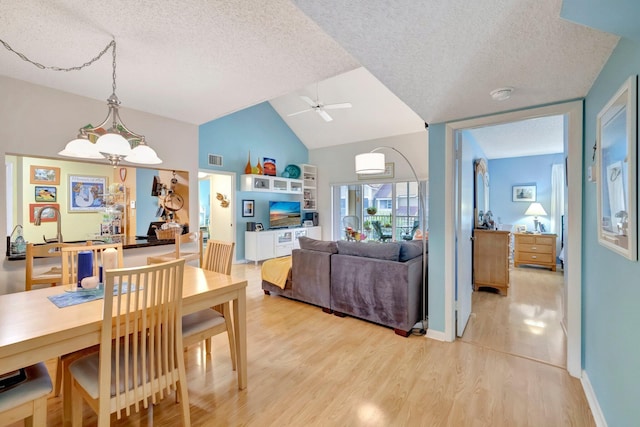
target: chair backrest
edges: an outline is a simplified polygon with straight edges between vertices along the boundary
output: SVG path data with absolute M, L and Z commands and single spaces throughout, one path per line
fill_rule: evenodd
M 39 278 L 34 272 L 34 258 L 48 258 L 61 257 L 61 248 L 70 245 L 63 243 L 58 243 L 40 244 L 36 245 L 32 243 L 28 243 L 26 247 L 25 287 L 26 290 L 30 290 L 33 284 L 49 284 L 62 283 L 62 274 L 48 274 Z
M 176 258 L 183 258 L 187 260 L 192 260 L 197 259 L 199 262 L 199 266 L 202 266 L 203 258 L 202 252 L 203 242 L 203 233 L 199 231 L 178 235 L 175 237 L 175 250 Z M 186 245 L 193 246 L 196 251 L 187 251 L 184 247 Z
M 357 216 L 351 215 L 347 215 L 349 216 L 344 216 L 342 220 L 344 228 L 346 229 L 346 228 L 350 227 L 354 230 L 360 230 L 360 218 Z
M 235 243 L 233 242 L 229 242 L 209 240 L 206 249 L 202 266 L 203 269 L 205 269 L 229 275 L 231 274 L 232 259 Z
M 114 243 L 112 244 L 95 244 L 66 246 L 61 249 L 62 259 L 62 277 L 69 278 L 68 283 L 77 283 L 78 259 L 78 253 L 82 251 L 91 251 L 93 260 L 93 275 L 98 277 L 99 266 L 105 265 L 104 258 L 104 250 L 111 248 L 117 250 L 116 259 L 116 267 L 121 269 L 124 265 L 123 256 L 123 250 L 122 243 Z
M 183 353 L 182 330 L 182 290 L 185 259 L 180 259 L 141 267 L 106 270 L 105 274 L 103 313 L 99 365 L 99 395 L 100 405 L 108 405 L 119 418 L 124 407 L 128 416 L 130 406 L 142 400 L 147 408 L 150 398 L 152 405 L 178 388 L 177 383 L 182 381 L 181 386 L 186 388 L 186 376 Z M 128 381 L 132 377 L 138 377 L 137 381 Z
M 371 224 L 374 230 L 378 237 L 378 238 L 382 238 L 383 234 L 381 227 L 381 225 L 379 221 L 372 221 Z

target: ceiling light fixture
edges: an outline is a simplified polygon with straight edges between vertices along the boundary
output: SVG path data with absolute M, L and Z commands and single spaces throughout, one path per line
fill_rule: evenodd
M 504 88 L 499 88 L 494 90 L 490 92 L 490 95 L 494 101 L 502 101 L 506 100 L 510 98 L 513 91 L 513 87 L 502 87 Z
M 22 59 L 41 69 L 47 69 L 57 71 L 78 71 L 92 64 L 98 60 L 111 48 L 113 57 L 112 64 L 112 95 L 107 99 L 108 113 L 104 121 L 97 126 L 88 125 L 79 129 L 77 138 L 69 142 L 58 154 L 62 156 L 87 159 L 107 159 L 115 168 L 122 160 L 137 164 L 158 164 L 163 163 L 154 150 L 146 144 L 144 135 L 138 134 L 128 129 L 121 120 L 118 111 L 121 103 L 116 95 L 116 43 L 113 39 L 97 56 L 80 66 L 65 68 L 46 66 L 31 60 L 24 55 L 14 50 L 5 42 L 0 40 L 3 45 Z

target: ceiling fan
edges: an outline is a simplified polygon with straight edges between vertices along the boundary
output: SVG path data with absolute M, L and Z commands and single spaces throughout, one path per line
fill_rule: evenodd
M 351 108 L 353 104 L 349 103 L 323 104 L 319 99 L 316 87 L 316 101 L 306 96 L 303 95 L 299 97 L 311 107 L 294 113 L 288 114 L 288 118 L 289 117 L 301 114 L 306 112 L 313 111 L 317 112 L 327 123 L 334 119 L 324 110 L 337 109 L 342 109 Z

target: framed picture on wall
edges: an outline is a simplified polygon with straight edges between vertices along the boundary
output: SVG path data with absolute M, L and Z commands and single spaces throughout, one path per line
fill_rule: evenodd
M 536 202 L 536 185 L 514 185 L 512 188 L 512 201 L 517 202 Z
M 69 212 L 93 212 L 103 210 L 106 205 L 104 197 L 107 181 L 107 177 L 85 176 L 69 175 Z
M 255 215 L 255 211 L 254 207 L 255 203 L 254 200 L 242 200 L 242 217 L 254 217 Z
M 30 184 L 37 184 L 60 185 L 60 168 L 56 167 L 44 166 L 39 166 L 32 165 L 30 168 Z
M 59 204 L 51 203 L 44 203 L 42 204 L 29 204 L 29 214 L 30 222 L 34 224 L 37 212 L 46 206 L 52 206 L 59 210 Z M 47 209 L 42 212 L 41 218 L 41 222 L 53 222 L 57 221 L 58 217 L 58 212 L 53 209 Z
M 57 188 L 53 186 L 35 186 L 35 202 L 57 202 Z

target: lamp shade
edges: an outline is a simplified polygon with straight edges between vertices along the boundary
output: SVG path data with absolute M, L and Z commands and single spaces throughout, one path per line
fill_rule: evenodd
M 89 159 L 104 159 L 104 157 L 98 150 L 96 144 L 91 143 L 88 139 L 80 138 L 71 141 L 66 145 L 64 150 L 61 151 L 57 154 L 64 156 L 69 157 Z
M 385 155 L 382 153 L 373 153 L 369 153 L 359 154 L 355 156 L 355 170 L 357 174 L 377 174 L 385 172 Z
M 133 149 L 130 155 L 128 155 L 125 159 L 127 162 L 139 164 L 159 164 L 163 162 L 157 155 L 155 151 L 150 147 L 146 145 L 140 144 Z
M 114 133 L 106 133 L 98 138 L 96 145 L 99 152 L 108 154 L 112 155 L 123 156 L 127 156 L 131 154 L 132 150 L 129 142 L 122 136 L 118 134 Z
M 547 214 L 546 212 L 540 203 L 534 202 L 530 204 L 530 205 L 525 212 L 525 215 L 532 216 L 546 216 Z

